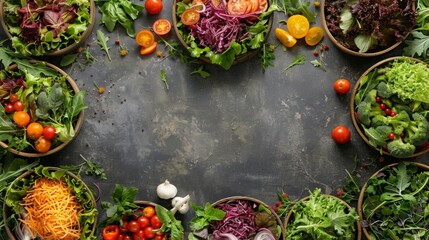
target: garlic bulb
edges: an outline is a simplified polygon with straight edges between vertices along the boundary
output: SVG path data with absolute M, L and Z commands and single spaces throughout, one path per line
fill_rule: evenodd
M 158 185 L 156 191 L 159 198 L 164 199 L 170 199 L 175 197 L 177 193 L 177 188 L 167 180 L 165 180 L 165 182 Z

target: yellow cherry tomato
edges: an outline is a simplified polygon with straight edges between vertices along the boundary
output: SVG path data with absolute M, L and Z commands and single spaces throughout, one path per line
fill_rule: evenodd
M 305 36 L 305 42 L 310 46 L 314 46 L 318 44 L 323 38 L 324 35 L 323 32 L 322 28 L 321 28 L 317 26 L 310 28 L 308 32 Z
M 308 20 L 305 16 L 297 14 L 292 16 L 288 18 L 287 23 L 286 22 L 288 31 L 291 35 L 297 39 L 299 39 L 305 37 L 309 30 L 310 25 Z
M 275 35 L 280 42 L 285 46 L 288 47 L 292 47 L 296 44 L 297 40 L 287 31 L 283 29 L 279 28 L 276 28 L 275 31 Z

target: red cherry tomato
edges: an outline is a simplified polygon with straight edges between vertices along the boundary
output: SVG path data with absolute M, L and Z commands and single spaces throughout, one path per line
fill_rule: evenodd
M 25 106 L 22 102 L 18 100 L 19 101 L 16 101 L 13 105 L 13 106 L 16 112 L 17 111 L 23 111 L 25 107 Z
M 6 104 L 4 108 L 5 108 L 5 112 L 7 113 L 11 113 L 15 111 L 14 107 L 12 103 L 7 103 L 9 104 Z
M 338 126 L 333 129 L 331 134 L 333 139 L 336 143 L 343 144 L 350 142 L 351 134 L 348 128 L 344 126 L 340 125 L 341 126 Z
M 46 126 L 43 130 L 43 137 L 44 135 L 45 139 L 50 140 L 54 139 L 56 135 L 56 129 L 52 126 Z
M 133 238 L 133 240 L 146 240 L 146 238 L 143 230 L 139 230 L 138 232 L 134 233 Z
M 128 222 L 127 227 L 128 231 L 134 233 L 138 232 L 140 229 L 138 222 L 136 220 L 132 220 Z
M 9 100 L 12 104 L 19 100 L 18 96 L 17 95 L 17 94 L 12 93 L 11 95 L 10 93 Z
M 114 240 L 118 239 L 119 235 L 119 227 L 116 225 L 109 225 L 105 227 L 102 232 L 103 240 Z
M 150 221 L 148 217 L 144 216 L 140 216 L 137 220 L 138 223 L 141 229 L 145 228 L 146 227 L 150 224 Z
M 128 231 L 127 225 L 128 223 L 127 221 L 123 221 L 122 223 L 123 224 L 119 226 L 119 229 L 121 233 L 127 233 Z
M 153 230 L 155 229 L 151 226 L 146 226 L 148 227 L 144 228 L 144 234 L 146 238 L 150 239 L 155 237 L 155 232 Z
M 163 7 L 163 5 L 162 0 L 146 0 L 145 5 L 145 7 L 146 11 L 150 14 L 158 14 L 162 11 Z
M 163 223 L 160 221 L 157 215 L 154 215 L 154 216 L 150 218 L 150 222 L 152 227 L 155 229 L 157 229 L 161 227 Z
M 336 80 L 333 86 L 335 91 L 339 94 L 348 94 L 346 93 L 350 90 L 351 86 L 350 82 L 346 79 L 339 79 L 337 80 Z

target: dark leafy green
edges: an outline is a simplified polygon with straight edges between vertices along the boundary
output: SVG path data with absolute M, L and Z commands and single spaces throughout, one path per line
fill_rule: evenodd
M 171 240 L 181 240 L 183 236 L 184 232 L 184 228 L 181 222 L 175 218 L 172 212 L 163 207 L 159 205 L 155 206 L 156 213 L 160 220 L 163 224 L 160 229 L 161 232 L 165 233 L 169 233 L 170 235 Z
M 418 13 L 417 18 L 417 23 L 410 36 L 405 42 L 406 45 L 403 50 L 404 55 L 415 57 L 421 59 L 425 61 L 429 61 L 428 57 L 429 45 L 429 0 L 417 0 L 416 8 Z
M 364 199 L 362 207 L 364 216 L 364 225 L 371 234 L 372 239 L 391 239 L 395 240 L 404 239 L 429 239 L 429 172 L 418 167 L 415 163 L 402 162 L 395 166 L 383 168 L 376 176 L 372 177 L 368 180 L 364 194 Z

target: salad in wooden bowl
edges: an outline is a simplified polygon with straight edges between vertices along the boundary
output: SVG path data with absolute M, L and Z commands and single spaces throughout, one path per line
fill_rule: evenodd
M 46 62 L 30 60 L 10 60 L 13 64 L 0 71 L 0 119 L 1 123 L 0 140 L 0 146 L 15 154 L 26 157 L 39 157 L 48 155 L 57 152 L 66 146 L 78 133 L 83 125 L 85 104 L 84 99 L 85 92 L 80 91 L 73 79 L 58 67 Z
M 367 144 L 384 154 L 399 158 L 407 158 L 416 157 L 429 152 L 429 65 L 419 60 L 407 57 L 393 57 L 381 61 L 366 70 L 356 83 L 351 95 L 350 108 L 352 121 L 355 128 L 358 133 Z
M 10 240 L 31 239 L 91 239 L 96 240 L 95 232 L 98 213 L 95 200 L 91 191 L 85 183 L 77 176 L 72 173 L 60 168 L 39 166 L 23 174 L 14 181 L 8 188 L 5 198 L 3 209 L 3 214 L 6 231 Z
M 361 227 L 358 214 L 355 209 L 342 200 L 336 197 L 330 195 L 322 194 L 320 189 L 315 189 L 309 196 L 302 199 L 294 204 L 293 208 L 289 211 L 285 221 L 285 229 L 286 239 L 303 239 L 324 240 L 328 239 L 349 240 L 361 240 Z
M 27 56 L 60 56 L 68 53 L 78 48 L 87 38 L 91 34 L 95 21 L 96 8 L 93 0 L 1 0 L 0 5 L 1 24 L 6 33 L 11 40 L 13 46 L 17 52 Z
M 429 239 L 429 206 L 428 202 L 429 196 L 429 166 L 420 163 L 408 162 L 401 162 L 386 166 L 372 175 L 363 187 L 360 194 L 358 204 L 358 212 L 362 221 L 363 231 L 367 239 L 372 240 L 381 239 L 385 240 L 408 239 Z
M 263 0 L 195 0 L 191 2 L 190 0 L 174 0 L 173 5 L 172 15 L 174 29 L 180 41 L 185 48 L 188 49 L 192 57 L 199 58 L 206 62 L 219 65 L 225 69 L 229 69 L 233 64 L 242 62 L 256 55 L 267 39 L 272 26 L 273 10 L 269 9 L 269 0 Z
M 258 199 L 242 196 L 235 196 L 222 199 L 212 204 L 207 203 L 204 207 L 193 205 L 192 206 L 195 211 L 197 216 L 191 220 L 190 228 L 193 230 L 189 235 L 188 239 L 192 240 L 203 239 L 218 239 L 245 240 L 249 239 L 260 240 L 270 240 L 285 239 L 281 221 L 277 214 L 266 204 Z
M 414 27 L 416 23 L 417 15 L 414 0 L 408 0 L 403 1 L 395 0 L 380 1 L 376 0 L 349 0 L 345 1 L 341 0 L 323 0 L 321 7 L 321 15 L 322 25 L 328 37 L 334 44 L 337 47 L 344 52 L 355 56 L 366 57 L 371 57 L 380 55 L 388 52 L 399 46 L 403 40 L 407 37 Z

